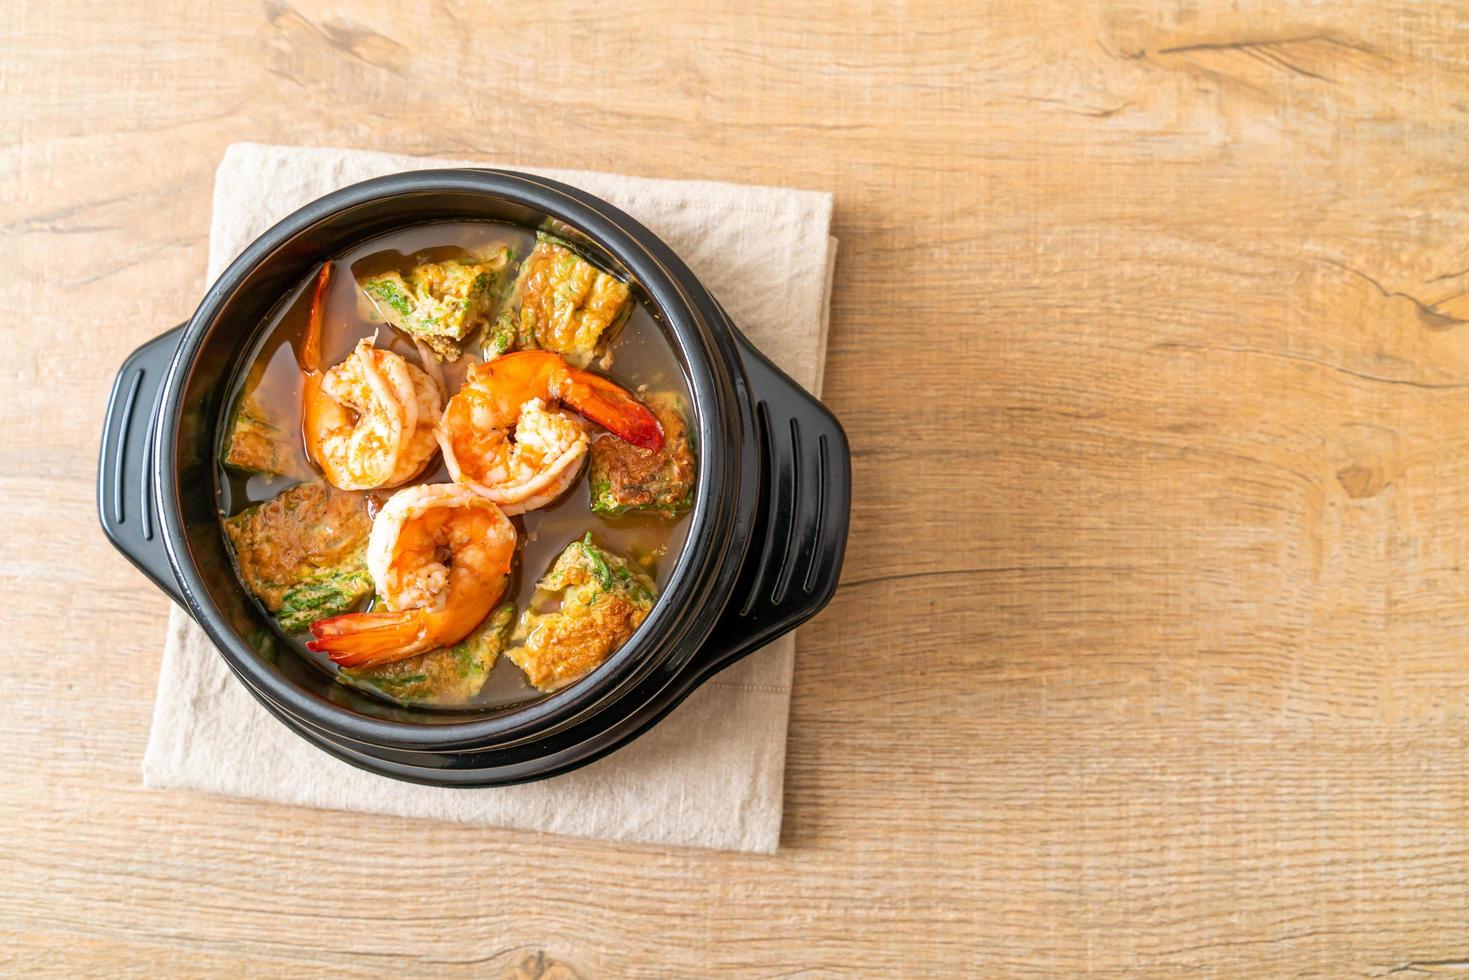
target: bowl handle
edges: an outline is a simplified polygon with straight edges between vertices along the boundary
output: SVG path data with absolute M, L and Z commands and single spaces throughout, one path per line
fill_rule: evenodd
M 729 603 L 694 661 L 700 682 L 811 618 L 829 602 L 836 590 L 844 558 L 850 516 L 851 462 L 847 439 L 840 424 L 824 405 L 764 357 L 737 329 L 732 329 L 748 380 L 759 439 L 761 460 L 760 497 L 750 544 Z
M 116 378 L 108 402 L 103 431 L 98 472 L 98 509 L 102 528 L 114 546 L 179 605 L 185 603 L 169 563 L 160 532 L 151 472 L 159 397 L 168 366 L 179 344 L 182 324 L 138 348 L 125 361 Z

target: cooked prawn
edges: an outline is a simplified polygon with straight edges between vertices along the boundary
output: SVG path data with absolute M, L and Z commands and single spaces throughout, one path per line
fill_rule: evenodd
M 477 490 L 512 515 L 539 508 L 558 498 L 577 477 L 587 454 L 589 438 L 582 420 L 553 408 L 558 401 L 634 445 L 656 450 L 662 447 L 663 435 L 656 417 L 629 392 L 605 378 L 567 364 L 558 354 L 544 351 L 524 351 L 505 355 L 490 362 L 471 365 L 464 386 L 447 402 L 436 433 L 453 480 Z
M 331 263 L 326 263 L 318 276 L 300 361 L 303 371 L 303 441 L 311 458 L 331 484 L 348 491 L 400 485 L 420 473 L 436 448 L 433 433 L 443 404 L 438 388 L 428 375 L 393 352 L 376 349 L 370 339 L 364 339 L 347 359 L 323 373 L 320 366 L 320 343 L 324 295 L 330 279 Z
M 506 588 L 516 547 L 516 530 L 498 506 L 467 487 L 453 484 L 427 484 L 403 489 L 390 498 L 375 518 L 368 542 L 367 565 L 384 609 L 329 617 L 312 623 L 310 649 L 328 653 L 333 661 L 344 667 L 378 666 L 461 641 L 490 614 Z
M 397 396 L 415 421 L 404 429 L 403 439 L 400 445 L 398 464 L 386 486 L 401 486 L 421 473 L 437 451 L 436 430 L 443 406 L 443 382 L 425 370 L 388 351 L 373 350 L 369 356 L 377 362 L 384 376 L 395 378 L 394 387 Z M 409 382 L 405 390 L 401 382 L 405 374 Z M 365 340 L 359 344 L 359 350 L 371 343 Z M 389 370 L 382 369 L 385 362 Z

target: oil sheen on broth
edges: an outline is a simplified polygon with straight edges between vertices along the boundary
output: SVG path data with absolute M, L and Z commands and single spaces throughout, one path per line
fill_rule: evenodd
M 340 363 L 364 337 L 418 365 L 422 360 L 411 338 L 374 318 L 356 283 L 362 277 L 395 270 L 404 275 L 417 263 L 460 259 L 509 245 L 518 263 L 535 247 L 536 235 L 523 227 L 491 222 L 448 222 L 426 224 L 390 232 L 335 257 L 336 269 L 325 297 L 320 360 L 325 367 Z M 299 481 L 295 475 L 316 476 L 301 445 L 302 374 L 298 358 L 308 322 L 313 280 L 301 282 L 270 315 L 232 387 L 220 430 L 227 430 L 249 388 L 258 403 L 269 403 L 292 453 L 292 477 L 247 475 L 222 465 L 216 466 L 220 515 L 226 517 L 273 498 Z M 519 540 L 511 580 L 501 601 L 514 601 L 517 613 L 527 607 L 537 583 L 567 545 L 592 531 L 598 542 L 621 555 L 653 556 L 649 570 L 661 595 L 687 532 L 688 512 L 671 519 L 651 513 L 609 517 L 592 513 L 585 470 L 569 491 L 550 506 L 513 517 Z M 632 312 L 610 345 L 611 363 L 603 373 L 636 393 L 672 392 L 690 406 L 687 384 L 661 324 L 634 298 Z M 501 707 L 545 697 L 507 656 L 501 654 L 471 706 Z M 473 338 L 457 361 L 439 364 L 449 394 L 459 389 L 470 363 L 479 359 L 479 338 Z M 306 649 L 307 635 L 280 635 L 288 645 L 323 669 L 335 673 L 337 668 L 326 655 Z M 450 482 L 450 476 L 439 454 L 411 484 Z

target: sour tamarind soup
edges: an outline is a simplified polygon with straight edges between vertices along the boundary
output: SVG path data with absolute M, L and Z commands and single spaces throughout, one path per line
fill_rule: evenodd
M 219 443 L 219 513 L 239 577 L 285 642 L 340 681 L 395 703 L 418 706 L 505 706 L 534 700 L 586 677 L 632 636 L 656 603 L 686 536 L 697 468 L 688 388 L 662 324 L 638 301 L 628 284 L 598 266 L 571 241 L 506 223 L 431 223 L 391 232 L 332 258 L 282 300 L 267 317 L 231 390 Z

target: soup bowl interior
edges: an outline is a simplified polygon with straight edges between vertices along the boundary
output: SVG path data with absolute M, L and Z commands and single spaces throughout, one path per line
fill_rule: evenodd
M 169 370 L 160 407 L 153 475 L 168 558 L 190 610 L 252 692 L 304 725 L 356 744 L 450 751 L 514 744 L 584 720 L 660 670 L 671 671 L 710 630 L 743 548 L 738 531 L 750 518 L 742 511 L 738 451 L 744 427 L 737 399 L 735 358 L 690 298 L 685 280 L 665 266 L 666 246 L 644 247 L 644 230 L 610 208 L 597 208 L 550 182 L 487 171 L 429 171 L 377 179 L 331 194 L 286 219 L 255 242 L 212 286 L 184 334 Z M 591 675 L 561 691 L 519 705 L 454 709 L 403 707 L 344 685 L 284 643 L 239 582 L 219 521 L 217 461 L 226 399 L 273 310 L 325 260 L 370 238 L 413 225 L 464 220 L 504 221 L 532 229 L 547 227 L 578 242 L 597 262 L 627 280 L 663 329 L 692 393 L 692 427 L 700 447 L 697 491 L 686 542 L 659 600 L 636 634 Z

